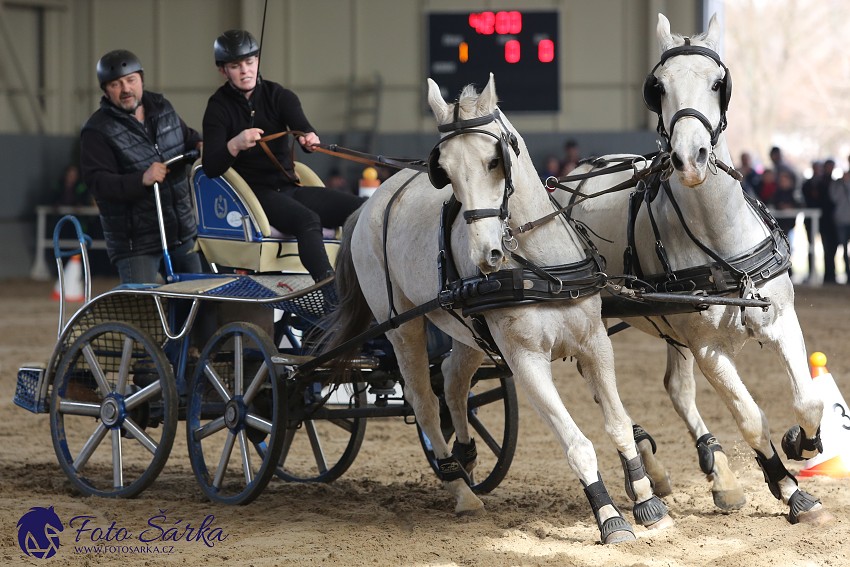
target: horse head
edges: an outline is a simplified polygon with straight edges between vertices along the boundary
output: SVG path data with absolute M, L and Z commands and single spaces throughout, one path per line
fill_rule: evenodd
M 438 85 L 428 78 L 428 100 L 443 136 L 429 156 L 429 174 L 434 185 L 440 188 L 450 183 L 455 197 L 462 205 L 461 209 L 468 225 L 471 261 L 485 274 L 498 270 L 505 260 L 502 240 L 507 227 L 508 211 L 508 200 L 514 189 L 512 170 L 512 164 L 520 150 L 518 137 L 498 110 L 494 78 L 491 73 L 488 83 L 479 95 L 470 84 L 463 91 L 456 103 L 448 103 L 443 99 Z
M 659 115 L 658 131 L 669 151 L 672 163 L 682 184 L 689 187 L 697 186 L 705 181 L 717 145 L 726 126 L 726 111 L 731 93 L 731 76 L 717 53 L 721 32 L 716 15 L 711 18 L 707 33 L 686 37 L 671 33 L 669 20 L 663 14 L 658 15 L 657 37 L 662 54 L 659 62 L 648 76 L 644 84 L 644 99 L 648 107 Z

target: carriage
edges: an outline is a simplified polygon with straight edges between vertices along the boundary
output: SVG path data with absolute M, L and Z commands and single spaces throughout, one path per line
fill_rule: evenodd
M 327 386 L 327 370 L 320 365 L 308 372 L 301 369 L 311 356 L 310 340 L 333 295 L 333 280 L 315 283 L 298 261 L 295 240 L 273 231 L 248 187 L 234 171 L 213 180 L 205 176 L 198 160 L 192 167 L 193 193 L 198 210 L 200 244 L 215 274 L 170 274 L 164 285 L 124 285 L 91 299 L 85 237 L 74 217 L 61 218 L 54 232 L 58 235 L 65 223 L 75 227 L 80 245 L 67 251 L 54 246 L 61 272 L 62 257 L 82 254 L 87 301 L 63 324 L 64 298 L 61 304 L 59 338 L 48 364 L 20 368 L 15 403 L 31 411 L 50 414 L 51 435 L 60 466 L 80 493 L 108 497 L 133 497 L 153 482 L 167 461 L 181 422 L 185 422 L 190 462 L 204 492 L 213 501 L 243 504 L 255 499 L 273 476 L 292 482 L 330 482 L 341 476 L 352 464 L 364 438 L 368 417 L 401 417 L 413 424 L 413 411 L 405 400 L 390 344 L 379 336 L 362 344 L 350 383 Z M 479 370 L 469 400 L 470 419 L 485 442 L 473 487 L 482 493 L 493 489 L 503 480 L 513 457 L 517 433 L 517 400 L 512 378 L 505 368 L 490 363 Z M 431 330 L 431 364 L 436 392 L 440 394 L 440 364 L 450 346 L 435 328 Z M 418 432 L 425 456 L 434 464 L 428 437 Z M 298 163 L 299 176 L 315 184 L 310 168 Z M 448 418 L 442 431 L 448 440 L 454 434 Z M 329 240 L 325 243 L 332 258 L 339 241 Z

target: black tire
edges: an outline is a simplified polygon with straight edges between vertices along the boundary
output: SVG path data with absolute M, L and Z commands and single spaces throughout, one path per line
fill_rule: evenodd
M 512 375 L 481 376 L 482 369 L 473 378 L 468 405 L 468 417 L 476 443 L 478 454 L 477 465 L 473 471 L 471 489 L 478 494 L 490 492 L 497 487 L 506 475 L 512 462 L 516 447 L 518 432 L 518 404 L 514 381 Z M 455 431 L 445 401 L 441 386 L 442 382 L 439 374 L 432 382 L 440 401 L 441 428 L 444 438 L 451 448 L 455 438 Z M 437 472 L 437 463 L 429 441 L 417 424 L 420 443 L 433 470 Z
M 161 348 L 146 332 L 131 324 L 122 322 L 108 322 L 93 326 L 72 343 L 60 362 L 53 384 L 50 409 L 50 422 L 53 445 L 61 467 L 76 488 L 86 495 L 128 498 L 138 495 L 156 479 L 167 461 L 176 434 L 177 422 L 177 392 L 172 367 Z
M 285 405 L 278 369 L 272 359 L 278 353 L 272 341 L 261 328 L 251 323 L 238 322 L 225 325 L 211 337 L 201 353 L 191 385 L 186 415 L 189 456 L 197 480 L 203 492 L 210 500 L 227 504 L 246 504 L 254 500 L 266 486 L 274 473 L 282 445 Z M 261 442 L 266 442 L 269 451 L 252 460 L 251 446 Z
M 296 423 L 290 423 L 286 429 L 284 441 L 278 466 L 275 473 L 277 477 L 289 482 L 312 483 L 326 483 L 334 481 L 344 474 L 354 462 L 364 440 L 367 418 L 339 418 L 314 420 L 306 419 Z M 367 403 L 366 384 L 353 382 L 351 392 L 346 391 L 346 386 L 340 386 L 335 394 L 324 403 L 323 409 L 332 410 L 336 407 L 343 408 L 351 407 L 358 408 L 365 407 Z M 298 395 L 298 400 L 304 400 L 304 392 L 296 392 L 291 399 Z M 258 445 L 257 449 L 262 453 L 266 452 L 266 447 Z M 327 395 L 327 389 L 323 389 L 321 396 Z

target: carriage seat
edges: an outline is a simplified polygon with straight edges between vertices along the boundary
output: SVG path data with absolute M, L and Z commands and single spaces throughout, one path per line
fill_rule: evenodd
M 220 268 L 242 269 L 260 273 L 266 272 L 308 273 L 299 260 L 297 241 L 293 236 L 284 234 L 272 227 L 255 194 L 241 176 L 230 167 L 221 177 L 211 178 L 205 175 L 199 158 L 192 166 L 191 175 L 192 197 L 198 222 L 198 233 L 197 242 L 207 261 L 216 272 Z M 295 162 L 295 171 L 305 186 L 325 186 L 319 176 L 302 162 Z M 340 243 L 326 235 L 325 246 L 330 262 L 334 264 Z

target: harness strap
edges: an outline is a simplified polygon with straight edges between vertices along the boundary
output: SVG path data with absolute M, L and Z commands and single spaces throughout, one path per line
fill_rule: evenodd
M 420 173 L 416 173 L 402 184 L 391 197 L 384 211 L 382 232 L 382 242 L 384 258 L 384 266 L 386 286 L 389 309 L 389 313 L 388 317 L 399 314 L 395 308 L 391 280 L 390 281 L 387 248 L 390 211 L 395 201 L 408 186 Z
M 264 152 L 278 169 L 290 180 L 300 186 L 301 181 L 297 174 L 290 173 L 279 161 L 267 145 L 268 142 L 287 135 L 300 136 L 306 135 L 304 132 L 291 130 L 284 131 L 261 137 L 258 142 Z M 293 164 L 295 160 L 295 145 L 290 145 L 292 157 Z
M 316 151 L 329 155 L 372 166 L 388 166 L 397 169 L 413 169 L 422 172 L 427 172 L 427 163 L 421 159 L 390 157 L 379 155 L 373 155 L 342 147 L 336 144 L 331 144 L 327 145 L 321 144 L 312 148 Z

